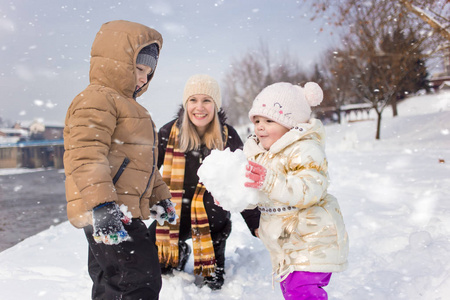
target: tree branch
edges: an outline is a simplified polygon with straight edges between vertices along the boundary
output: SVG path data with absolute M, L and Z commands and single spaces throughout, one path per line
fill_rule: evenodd
M 417 7 L 407 0 L 397 0 L 406 7 L 408 11 L 412 12 L 433 28 L 436 32 L 440 34 L 446 39 L 450 41 L 450 33 L 447 29 L 434 19 L 425 13 L 424 11 Z

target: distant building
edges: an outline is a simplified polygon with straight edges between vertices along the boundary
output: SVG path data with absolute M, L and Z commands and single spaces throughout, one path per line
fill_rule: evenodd
M 28 138 L 28 131 L 24 129 L 6 128 L 0 128 L 0 144 L 7 143 L 15 143 L 19 141 L 20 139 L 24 139 Z
M 446 75 L 443 73 L 438 73 L 440 74 L 436 74 L 430 78 L 430 89 L 431 87 L 434 91 L 438 91 L 442 85 L 446 82 L 450 82 L 450 75 Z
M 445 81 L 439 86 L 439 90 L 443 90 L 447 91 L 450 90 L 450 79 L 449 81 Z
M 325 125 L 332 122 L 337 122 L 343 124 L 350 122 L 362 121 L 371 120 L 371 114 L 370 114 L 373 109 L 373 105 L 370 103 L 357 103 L 355 104 L 351 104 L 343 105 L 339 107 L 322 107 L 314 108 L 312 115 L 312 117 L 320 119 Z
M 430 88 L 433 88 L 435 92 L 436 91 L 441 87 L 444 82 L 450 81 L 450 42 L 445 49 L 445 53 L 443 57 L 443 65 L 444 71 L 442 72 L 433 74 L 430 79 Z
M 41 120 L 34 120 L 32 121 L 25 121 L 15 124 L 14 128 L 20 129 L 24 129 L 28 131 L 30 136 L 30 139 L 35 140 L 55 140 L 63 138 L 63 134 L 64 124 L 57 123 L 45 122 Z
M 63 134 L 63 125 L 53 124 L 48 125 L 36 120 L 31 122 L 16 123 L 13 128 L 0 128 L 0 168 L 15 168 L 19 167 L 32 168 L 48 167 L 63 168 L 63 155 L 64 151 Z

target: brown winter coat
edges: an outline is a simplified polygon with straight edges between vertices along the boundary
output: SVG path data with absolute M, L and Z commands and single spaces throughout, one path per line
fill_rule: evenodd
M 158 32 L 143 25 L 126 21 L 113 21 L 103 25 L 97 34 L 91 50 L 90 83 L 88 87 L 75 97 L 67 112 L 64 131 L 64 162 L 66 178 L 66 191 L 68 220 L 76 227 L 80 228 L 92 223 L 91 209 L 102 203 L 113 201 L 127 206 L 134 218 L 149 219 L 149 208 L 157 201 L 171 197 L 169 190 L 163 182 L 157 167 L 157 135 L 154 124 L 147 110 L 135 101 L 135 97 L 139 96 L 147 90 L 148 82 L 137 95 L 133 95 L 136 86 L 135 65 L 137 55 L 142 48 L 155 42 L 162 48 L 162 37 Z M 119 176 L 119 170 L 124 160 L 129 160 L 114 187 L 113 178 Z

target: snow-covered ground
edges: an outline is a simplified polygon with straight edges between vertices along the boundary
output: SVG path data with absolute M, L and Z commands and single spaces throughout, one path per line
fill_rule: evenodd
M 450 292 L 450 92 L 433 95 L 427 95 L 410 98 L 399 105 L 399 117 L 392 118 L 388 109 L 384 116 L 380 141 L 375 141 L 375 120 L 350 123 L 346 125 L 331 125 L 326 127 L 328 136 L 327 151 L 330 168 L 331 185 L 330 192 L 339 198 L 350 239 L 349 267 L 345 272 L 334 274 L 327 289 L 330 299 L 428 299 L 448 299 Z M 75 229 L 65 222 L 38 234 L 0 253 L 0 299 L 89 299 L 91 283 L 87 273 L 87 245 L 82 231 Z M 226 280 L 222 290 L 218 291 L 198 287 L 199 278 L 192 275 L 193 261 L 191 257 L 185 272 L 180 273 L 173 277 L 164 277 L 160 299 L 283 299 L 277 283 L 272 289 L 271 267 L 268 254 L 260 241 L 252 237 L 238 213 L 233 215 L 233 231 L 227 243 Z

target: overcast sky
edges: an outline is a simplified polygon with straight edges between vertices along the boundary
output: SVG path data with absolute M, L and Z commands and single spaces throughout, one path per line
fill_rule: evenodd
M 137 100 L 151 112 L 156 125 L 160 127 L 172 119 L 181 101 L 184 84 L 188 77 L 197 73 L 208 73 L 221 83 L 233 59 L 240 58 L 251 49 L 258 49 L 261 42 L 266 43 L 274 56 L 286 50 L 298 56 L 307 70 L 333 42 L 329 31 L 319 32 L 324 22 L 311 22 L 301 1 L 289 0 L 198 0 L 194 1 L 170 0 L 144 1 L 140 0 L 126 1 L 105 1 L 32 0 L 12 1 L 0 0 L 0 117 L 12 121 L 30 121 L 39 117 L 47 123 L 63 123 L 67 108 L 74 97 L 88 85 L 90 50 L 94 37 L 102 24 L 111 20 L 122 19 L 142 23 L 161 32 L 164 42 L 155 76 L 145 94 Z

